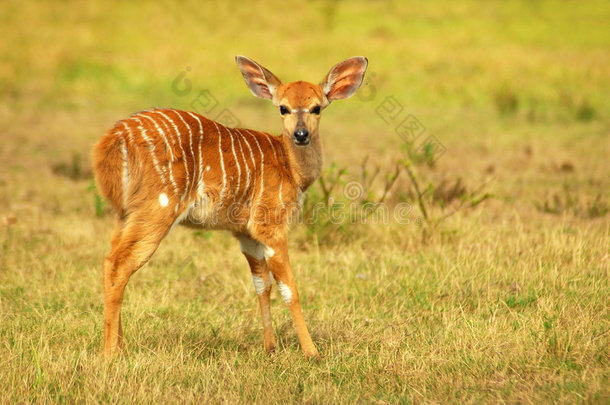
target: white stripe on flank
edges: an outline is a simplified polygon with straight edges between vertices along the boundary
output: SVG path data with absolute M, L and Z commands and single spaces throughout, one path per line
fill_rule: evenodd
M 218 147 L 221 165 L 221 168 L 223 176 L 223 186 L 220 193 L 220 199 L 218 208 L 222 207 L 224 201 L 223 201 L 225 196 L 227 183 L 226 178 L 226 173 L 224 163 L 224 159 L 221 147 L 221 134 L 218 126 L 216 122 L 212 121 L 214 124 L 217 130 L 218 136 Z
M 169 143 L 163 131 L 154 118 L 139 113 L 138 117 L 148 118 L 154 125 L 166 144 L 168 150 L 170 155 L 170 161 L 168 162 L 169 176 L 171 182 L 174 189 L 175 194 L 177 197 L 179 192 L 177 184 L 174 179 L 172 167 L 172 163 L 174 159 L 171 145 Z
M 240 164 L 239 164 L 235 150 L 233 134 L 231 133 L 230 129 L 227 128 L 228 131 L 231 139 L 231 143 L 232 151 L 236 164 L 238 172 L 237 177 L 237 184 L 234 196 L 236 199 L 239 195 L 240 186 L 241 178 L 241 171 Z
M 151 143 L 150 138 L 146 135 L 146 130 L 143 126 L 141 121 L 135 117 L 131 117 L 139 123 L 138 130 L 145 142 L 146 142 L 153 161 L 153 164 L 164 186 L 166 186 L 167 182 L 159 165 L 159 163 L 154 152 L 155 150 L 155 145 Z
M 193 136 L 192 131 L 189 125 L 183 117 L 180 111 L 174 110 L 170 110 L 176 113 L 182 121 L 188 130 L 189 134 L 189 145 L 192 159 L 193 163 L 193 167 L 192 171 L 193 177 L 193 182 L 195 178 L 195 158 L 192 144 L 193 142 Z M 190 182 L 189 181 L 189 173 L 187 168 L 187 184 L 185 188 L 184 194 L 186 194 L 188 190 Z M 185 163 L 185 167 L 187 167 L 186 157 L 184 160 Z M 192 186 L 191 184 L 191 188 L 192 190 Z
M 259 194 L 257 199 L 259 204 L 262 197 L 264 189 L 264 155 L 256 136 L 246 129 L 245 131 L 251 135 L 254 139 L 259 150 L 261 157 L 260 166 L 261 164 L 260 183 L 260 187 Z
M 274 146 L 272 141 L 269 135 L 265 136 L 265 137 L 268 141 L 270 145 L 273 152 L 275 158 L 278 163 L 279 163 L 278 157 Z
M 274 256 L 275 252 L 271 247 L 267 245 L 263 245 L 263 250 L 265 259 L 268 259 Z
M 183 193 L 180 198 L 180 202 L 182 202 L 185 196 L 189 181 L 189 173 L 188 166 L 186 161 L 185 152 L 182 145 L 180 134 L 180 132 L 174 121 L 164 113 L 158 110 L 153 110 L 152 112 L 160 115 L 170 122 L 176 134 L 179 146 L 182 152 L 183 160 L 186 176 L 186 182 L 184 187 L 185 189 Z M 173 176 L 170 170 L 170 176 L 173 180 Z M 171 145 L 167 147 L 171 149 Z M 176 187 L 176 192 L 178 190 Z M 170 169 L 171 171 L 171 164 Z M 173 162 L 173 157 L 172 160 Z
M 198 185 L 198 194 L 203 195 L 203 183 L 202 179 L 203 173 L 202 147 L 203 135 L 203 127 L 201 122 L 199 118 L 191 112 L 187 112 L 190 116 L 197 120 L 200 130 L 200 136 L 198 148 L 199 160 L 198 166 L 198 170 L 199 170 L 197 183 Z
M 132 133 L 129 127 L 125 122 L 126 121 L 122 121 L 122 123 L 124 127 L 127 132 L 127 137 L 131 144 L 135 147 L 135 141 Z
M 253 151 L 249 142 L 238 128 L 236 130 L 242 137 L 250 152 L 254 173 L 253 176 L 254 180 L 256 178 L 258 174 L 258 170 L 256 164 L 254 156 Z
M 282 193 L 283 177 L 282 173 L 280 175 L 279 196 L 279 200 L 281 205 L 283 206 L 284 205 Z M 275 158 L 278 163 L 280 166 L 280 162 L 274 146 L 270 136 L 265 136 L 268 141 L 270 145 L 273 152 Z
M 124 135 L 121 139 L 121 147 L 123 167 L 122 178 L 122 192 L 123 208 L 126 208 L 127 204 L 128 181 L 129 179 L 128 164 L 126 143 Z
M 243 161 L 244 165 L 246 169 L 247 176 L 245 190 L 246 194 L 250 185 L 250 170 L 248 166 L 241 142 L 241 135 L 240 137 L 236 137 L 236 138 L 240 151 Z

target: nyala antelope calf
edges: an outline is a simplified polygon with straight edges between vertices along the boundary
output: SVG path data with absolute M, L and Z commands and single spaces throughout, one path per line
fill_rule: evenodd
M 269 100 L 279 109 L 283 127 L 281 136 L 240 128 L 229 128 L 195 113 L 170 109 L 158 109 L 137 113 L 117 123 L 94 147 L 92 161 L 98 188 L 115 210 L 118 218 L 111 242 L 111 250 L 103 263 L 104 317 L 104 355 L 110 356 L 123 349 L 123 335 L 120 312 L 125 288 L 131 275 L 147 262 L 168 232 L 178 223 L 199 228 L 229 230 L 234 234 L 249 265 L 261 309 L 265 350 L 274 351 L 275 341 L 270 312 L 271 275 L 275 279 L 282 297 L 288 306 L 295 325 L 302 350 L 307 357 L 319 357 L 306 326 L 289 260 L 287 245 L 288 224 L 302 194 L 320 176 L 322 165 L 322 147 L 318 128 L 321 111 L 333 101 L 348 98 L 360 87 L 367 65 L 367 58 L 352 57 L 334 66 L 319 85 L 301 81 L 284 84 L 270 71 L 246 57 L 236 56 L 236 62 L 253 96 Z

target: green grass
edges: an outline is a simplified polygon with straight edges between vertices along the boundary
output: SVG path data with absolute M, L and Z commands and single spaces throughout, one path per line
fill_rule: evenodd
M 184 2 L 3 2 L 0 11 L 0 285 L 0 403 L 43 402 L 415 403 L 510 402 L 608 403 L 610 399 L 610 213 L 610 141 L 610 74 L 610 6 L 605 2 L 461 2 L 339 1 L 222 3 Z M 233 62 L 236 54 L 251 56 L 285 80 L 320 80 L 333 64 L 351 55 L 366 55 L 370 62 L 366 86 L 353 99 L 335 103 L 325 112 L 321 124 L 327 167 L 346 168 L 342 182 L 360 180 L 361 160 L 369 155 L 369 170 L 379 167 L 382 174 L 365 191 L 374 197 L 381 194 L 384 178 L 407 153 L 395 130 L 400 121 L 412 113 L 424 126 L 447 150 L 433 165 L 425 165 L 428 154 L 415 166 L 432 218 L 440 218 L 460 201 L 444 201 L 455 183 L 470 192 L 482 185 L 493 198 L 432 225 L 415 223 L 421 215 L 408 177 L 402 172 L 386 201 L 388 205 L 412 203 L 412 223 L 294 226 L 291 237 L 291 258 L 310 332 L 323 357 L 319 364 L 303 359 L 287 309 L 275 290 L 271 304 L 279 349 L 272 356 L 264 353 L 257 301 L 246 264 L 230 234 L 174 229 L 151 261 L 129 281 L 123 313 L 128 356 L 108 363 L 101 358 L 102 320 L 101 262 L 108 250 L 113 218 L 93 191 L 88 158 L 91 146 L 117 120 L 133 112 L 156 106 L 188 108 L 201 90 L 208 90 L 219 103 L 211 118 L 227 107 L 245 126 L 277 132 L 281 125 L 273 106 L 252 97 Z M 375 113 L 389 95 L 404 107 L 397 119 L 386 122 Z M 172 81 L 188 67 L 192 90 L 183 96 L 172 91 Z

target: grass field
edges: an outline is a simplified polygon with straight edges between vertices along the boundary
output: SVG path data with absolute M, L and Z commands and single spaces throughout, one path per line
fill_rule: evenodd
M 610 34 L 610 5 L 604 1 L 410 2 L 396 1 L 222 2 L 6 1 L 0 5 L 0 388 L 0 403 L 111 402 L 304 403 L 610 403 Z M 103 302 L 100 265 L 108 250 L 114 217 L 96 197 L 89 167 L 91 145 L 121 117 L 156 106 L 191 109 L 203 90 L 218 103 L 208 116 L 221 119 L 228 110 L 240 125 L 278 133 L 281 121 L 272 105 L 252 97 L 233 61 L 236 54 L 249 55 L 285 80 L 319 81 L 332 65 L 354 54 L 369 57 L 367 81 L 357 97 L 330 105 L 320 123 L 325 146 L 326 186 L 343 171 L 331 193 L 332 199 L 366 209 L 366 200 L 379 201 L 398 164 L 399 173 L 382 204 L 389 213 L 406 206 L 408 221 L 377 220 L 333 222 L 326 211 L 315 224 L 296 224 L 291 235 L 291 258 L 310 332 L 323 357 L 317 364 L 303 359 L 288 311 L 274 288 L 271 308 L 279 347 L 273 355 L 265 354 L 256 296 L 247 265 L 231 235 L 174 228 L 150 262 L 129 281 L 123 311 L 128 356 L 107 363 L 101 358 Z M 407 143 L 399 123 L 411 115 L 424 127 L 423 134 Z M 320 183 L 309 194 L 308 206 L 326 200 Z M 356 201 L 345 188 L 357 184 L 365 194 Z

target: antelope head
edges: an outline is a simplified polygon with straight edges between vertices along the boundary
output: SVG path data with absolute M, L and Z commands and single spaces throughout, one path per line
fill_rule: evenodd
M 289 139 L 298 147 L 306 147 L 313 142 L 318 142 L 319 133 L 318 131 L 321 112 L 334 100 L 346 99 L 355 93 L 362 83 L 368 62 L 365 57 L 352 57 L 332 67 L 320 84 L 315 84 L 303 81 L 292 82 L 284 84 L 280 79 L 267 69 L 250 59 L 243 56 L 237 56 L 236 61 L 250 90 L 254 96 L 272 101 L 279 110 L 283 127 L 282 135 Z

